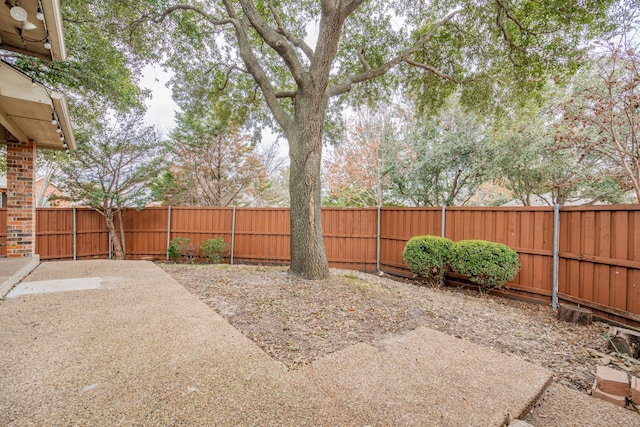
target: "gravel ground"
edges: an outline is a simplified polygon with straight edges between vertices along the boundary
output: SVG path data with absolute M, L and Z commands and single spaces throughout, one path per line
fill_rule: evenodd
M 568 411 L 577 396 L 585 396 L 587 404 L 597 400 L 585 395 L 594 382 L 595 365 L 606 364 L 640 376 L 640 366 L 613 356 L 602 357 L 609 352 L 604 334 L 610 329 L 607 324 L 596 322 L 590 326 L 580 326 L 558 321 L 553 310 L 547 306 L 522 302 L 453 288 L 435 288 L 354 271 L 333 270 L 330 278 L 320 281 L 309 281 L 290 277 L 284 267 L 161 264 L 162 268 L 275 359 L 294 369 L 359 342 L 374 344 L 390 334 L 403 333 L 422 325 L 481 345 L 503 353 L 513 354 L 529 362 L 546 368 L 554 373 L 555 385 L 548 393 L 553 393 L 531 414 L 537 426 L 556 425 L 562 413 L 574 422 L 582 416 L 582 411 Z M 617 425 L 640 425 L 640 416 L 630 411 L 621 410 Z M 599 424 L 597 418 L 580 425 L 611 425 L 611 413 L 607 413 L 606 424 Z M 601 404 L 617 414 L 616 408 L 606 403 L 597 401 L 595 413 Z

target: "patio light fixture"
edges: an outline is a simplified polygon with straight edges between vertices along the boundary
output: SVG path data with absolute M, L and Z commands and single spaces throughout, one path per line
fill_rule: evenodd
M 44 15 L 42 7 L 38 7 L 36 15 L 36 18 L 41 21 L 44 21 Z
M 37 26 L 28 20 L 28 15 L 25 9 L 19 6 L 15 5 L 11 7 L 10 12 L 11 17 L 17 21 L 22 22 L 22 30 L 33 30 L 37 28 Z M 43 17 L 44 19 L 44 14 Z
M 22 29 L 25 30 L 32 30 L 37 29 L 37 26 L 31 22 L 27 20 L 24 20 L 22 25 Z
M 27 20 L 28 16 L 26 10 L 19 6 L 15 6 L 15 5 L 11 7 L 10 12 L 11 17 L 17 21 L 21 22 Z

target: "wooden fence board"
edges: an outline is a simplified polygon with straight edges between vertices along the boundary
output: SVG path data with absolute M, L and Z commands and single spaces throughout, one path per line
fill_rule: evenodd
M 232 208 L 196 207 L 172 207 L 171 214 L 171 228 L 170 239 L 172 240 L 178 237 L 189 238 L 192 245 L 198 250 L 202 242 L 208 239 L 222 238 L 227 244 L 231 244 Z M 156 238 L 162 245 L 156 252 L 166 254 L 167 246 L 167 218 L 165 215 L 164 220 L 164 237 L 160 236 L 160 232 L 156 233 Z M 159 216 L 157 220 L 160 224 L 162 217 Z M 167 210 L 166 207 L 157 209 Z
M 385 208 L 381 208 L 381 234 L 380 238 L 381 254 L 381 266 L 383 270 L 398 274 L 409 275 L 408 268 L 402 259 L 402 252 L 407 241 L 412 237 L 420 235 L 441 235 L 441 228 L 442 214 L 440 208 Z
M 322 210 L 322 220 L 325 245 L 328 260 L 331 267 L 362 270 L 367 271 L 374 271 L 377 263 L 377 209 L 350 209 L 328 208 Z
M 35 252 L 41 254 L 41 259 L 73 259 L 73 209 L 59 209 L 48 208 L 36 210 L 36 241 Z
M 103 216 L 99 213 L 90 209 L 76 209 L 77 239 L 77 259 L 107 258 L 109 254 L 109 236 Z
M 234 259 L 240 262 L 284 264 L 289 261 L 290 253 L 290 237 L 289 210 L 282 208 L 236 208 Z

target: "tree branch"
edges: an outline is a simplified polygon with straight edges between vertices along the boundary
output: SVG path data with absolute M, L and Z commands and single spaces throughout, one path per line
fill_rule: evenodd
M 268 0 L 268 7 L 269 7 L 278 27 L 278 32 L 288 39 L 287 40 L 295 46 L 302 50 L 309 60 L 311 60 L 314 54 L 313 49 L 306 43 L 301 39 L 295 36 L 285 28 L 284 24 L 278 12 L 273 4 L 273 0 Z
M 374 69 L 368 70 L 358 74 L 353 75 L 347 78 L 342 82 L 334 86 L 327 88 L 327 96 L 331 97 L 343 94 L 351 90 L 353 85 L 359 83 L 384 75 L 390 70 L 399 64 L 406 61 L 412 55 L 422 48 L 433 35 L 437 29 L 444 25 L 462 10 L 458 9 L 451 12 L 438 22 L 431 27 L 428 32 L 421 36 L 417 42 L 394 58 Z M 360 0 L 352 0 L 355 2 Z
M 308 83 L 308 77 L 295 51 L 289 43 L 287 39 L 272 28 L 269 25 L 262 17 L 256 8 L 252 0 L 239 0 L 245 16 L 247 17 L 251 25 L 265 42 L 282 58 L 299 87 Z
M 345 16 L 348 16 L 356 10 L 363 4 L 365 0 L 352 0 L 345 3 L 342 10 Z
M 276 92 L 275 95 L 278 99 L 289 98 L 295 98 L 297 94 L 297 91 L 284 91 L 280 92 Z
M 371 67 L 367 61 L 364 55 L 364 46 L 360 46 L 357 50 L 356 53 L 358 57 L 359 60 L 363 66 L 366 71 L 370 71 Z
M 250 21 L 238 17 L 230 0 L 223 0 L 223 3 L 229 17 L 224 19 L 217 19 L 200 8 L 195 6 L 181 4 L 172 6 L 166 9 L 161 15 L 151 21 L 155 23 L 161 23 L 169 14 L 179 11 L 193 11 L 201 15 L 215 26 L 230 24 L 234 27 L 238 44 L 240 55 L 247 66 L 246 70 L 236 67 L 236 69 L 251 74 L 260 88 L 265 98 L 266 102 L 273 114 L 277 122 L 285 129 L 289 127 L 292 120 L 290 116 L 280 105 L 268 76 L 253 52 L 248 34 L 248 26 L 251 25 L 255 27 Z M 241 4 L 248 4 L 250 13 L 244 12 L 249 16 L 253 10 L 255 15 L 259 15 L 252 2 L 247 0 L 243 0 Z M 279 35 L 271 29 L 262 21 L 266 27 L 282 41 Z M 286 47 L 286 43 L 281 44 Z M 293 55 L 296 60 L 298 58 Z
M 421 68 L 434 74 L 443 79 L 452 81 L 456 84 L 460 82 L 451 76 L 440 71 L 433 67 L 426 64 L 420 63 L 410 59 L 405 59 L 404 62 L 408 64 L 416 67 Z
M 218 19 L 209 14 L 200 8 L 190 5 L 186 5 L 182 4 L 180 5 L 175 5 L 168 8 L 159 16 L 152 19 L 152 23 L 153 22 L 158 24 L 163 22 L 166 17 L 172 13 L 181 10 L 188 10 L 193 11 L 199 14 L 208 20 L 212 24 L 217 26 L 222 25 L 231 24 L 235 25 L 234 19 Z
M 247 32 L 248 28 L 244 23 L 237 19 L 236 13 L 230 0 L 223 0 L 224 7 L 229 15 L 233 20 L 240 54 L 247 67 L 248 72 L 252 75 L 262 92 L 266 102 L 274 117 L 285 132 L 290 129 L 293 119 L 283 108 L 280 104 L 273 87 L 266 73 L 253 52 Z

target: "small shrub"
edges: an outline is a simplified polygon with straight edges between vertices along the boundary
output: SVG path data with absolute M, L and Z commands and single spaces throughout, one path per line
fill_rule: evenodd
M 451 247 L 448 262 L 451 269 L 455 272 L 469 277 L 470 281 L 479 285 L 481 292 L 487 291 L 493 288 L 499 288 L 516 276 L 520 268 L 520 264 L 518 254 L 506 245 L 482 240 L 465 240 L 454 243 Z
M 415 236 L 408 241 L 404 249 L 402 254 L 404 262 L 408 265 L 411 272 L 426 278 L 433 284 L 442 284 L 446 268 L 446 264 L 450 249 L 453 244 L 451 240 L 442 237 L 426 235 L 424 236 Z
M 168 248 L 168 252 L 170 260 L 175 261 L 185 261 L 191 263 L 195 259 L 196 255 L 195 249 L 191 242 L 189 238 L 183 237 L 177 237 L 170 241 L 170 244 Z
M 201 242 L 200 249 L 201 256 L 207 258 L 208 262 L 214 263 L 216 264 L 221 262 L 227 250 L 228 246 L 221 237 L 214 239 L 209 239 Z

